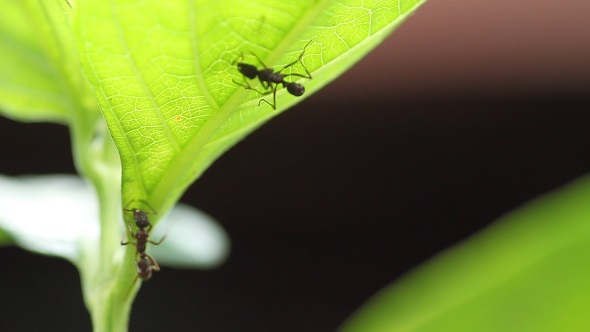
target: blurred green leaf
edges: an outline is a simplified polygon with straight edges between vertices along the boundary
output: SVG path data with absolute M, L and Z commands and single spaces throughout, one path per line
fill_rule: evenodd
M 72 9 L 66 1 L 50 0 L 46 1 L 30 0 L 4 1 L 0 13 L 0 83 L 0 110 L 4 115 L 22 121 L 48 121 L 62 123 L 70 122 L 71 113 L 97 107 L 82 107 L 83 103 L 93 103 L 90 99 L 86 82 L 80 70 L 69 24 Z
M 552 194 L 540 198 L 509 214 L 484 231 L 461 244 L 448 250 L 376 295 L 343 326 L 343 331 L 534 331 L 590 331 L 590 263 L 590 211 L 588 201 L 590 194 L 590 177 L 585 177 Z
M 63 80 L 59 71 L 38 42 L 37 37 L 41 34 L 35 29 L 46 30 L 50 24 L 47 20 L 37 17 L 38 12 L 28 11 L 27 4 L 16 1 L 4 1 L 0 13 L 0 63 L 0 109 L 8 116 L 25 121 L 50 121 L 65 122 L 67 111 L 67 101 L 64 97 L 64 86 L 58 83 Z M 33 22 L 38 23 L 36 27 Z
M 2 230 L 0 230 L 0 246 L 10 245 L 14 243 L 14 240 L 10 237 L 8 233 L 7 233 Z

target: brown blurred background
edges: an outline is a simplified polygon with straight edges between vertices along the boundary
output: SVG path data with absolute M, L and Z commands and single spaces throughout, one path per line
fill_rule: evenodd
M 380 47 L 334 83 L 261 128 L 223 156 L 189 190 L 182 200 L 216 217 L 232 238 L 232 252 L 227 264 L 213 271 L 183 271 L 165 268 L 142 288 L 131 318 L 131 331 L 332 331 L 372 294 L 444 249 L 470 236 L 508 211 L 590 171 L 589 95 L 590 71 L 590 2 L 579 0 L 526 0 L 510 2 L 440 0 L 427 3 Z M 90 322 L 82 301 L 76 269 L 64 261 L 33 255 L 12 247 L 0 249 L 2 316 L 0 330 L 90 331 Z M 2 118 L 0 124 L 1 174 L 73 173 L 67 129 L 56 125 L 15 123 Z
M 561 95 L 587 96 L 590 84 L 590 2 L 582 0 L 568 0 L 557 2 L 545 0 L 525 0 L 509 2 L 445 0 L 429 1 L 422 7 L 376 50 L 329 88 L 321 93 L 321 98 L 330 98 L 330 102 L 356 96 L 360 100 L 371 98 L 381 101 L 403 100 L 422 101 L 474 98 L 531 98 Z

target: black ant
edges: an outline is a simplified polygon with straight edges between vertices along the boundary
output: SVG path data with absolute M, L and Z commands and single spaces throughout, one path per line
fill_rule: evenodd
M 306 90 L 302 84 L 295 82 L 289 82 L 285 81 L 286 77 L 292 76 L 312 79 L 312 76 L 302 62 L 302 58 L 306 49 L 312 41 L 311 39 L 305 46 L 296 60 L 284 66 L 280 70 L 275 71 L 264 64 L 262 60 L 255 54 L 251 53 L 263 67 L 260 71 L 256 66 L 247 63 L 237 62 L 237 60 L 243 58 L 243 54 L 242 54 L 232 62 L 232 65 L 236 64 L 239 71 L 243 76 L 249 79 L 253 79 L 258 78 L 264 90 L 260 91 L 250 86 L 247 82 L 243 84 L 233 80 L 233 82 L 247 89 L 255 91 L 263 95 L 273 94 L 273 104 L 262 98 L 257 105 L 260 106 L 260 103 L 264 101 L 276 111 L 276 92 L 279 84 L 286 88 L 289 93 L 295 96 L 302 96 Z M 281 72 L 299 62 L 301 64 L 307 75 L 294 73 L 283 75 Z M 273 88 L 272 84 L 275 84 Z
M 137 242 L 121 241 L 121 245 L 126 245 L 130 244 L 136 246 L 136 255 L 139 255 L 139 260 L 136 261 L 138 275 L 134 278 L 133 285 L 140 277 L 144 282 L 150 279 L 153 271 L 157 271 L 161 270 L 154 258 L 146 252 L 148 242 L 155 245 L 159 245 L 163 241 L 165 237 L 159 241 L 155 242 L 149 239 L 149 233 L 151 230 L 152 226 L 147 215 L 150 214 L 157 214 L 150 205 L 145 201 L 141 200 L 139 201 L 146 204 L 153 211 L 149 212 L 146 212 L 136 208 L 128 209 L 128 206 L 136 200 L 132 200 L 122 211 L 132 212 L 137 231 L 133 234 L 133 229 L 131 224 L 125 217 L 125 222 L 128 228 L 132 238 Z

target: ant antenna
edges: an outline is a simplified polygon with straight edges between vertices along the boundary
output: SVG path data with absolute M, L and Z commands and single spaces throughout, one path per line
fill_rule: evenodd
M 130 205 L 134 202 L 140 202 L 144 204 L 152 210 L 149 212 L 145 212 L 143 213 L 150 214 L 156 214 L 158 213 L 154 211 L 156 210 L 146 201 L 142 199 L 136 199 L 138 200 L 133 199 L 122 209 L 125 211 L 129 211 L 134 212 L 132 211 L 136 210 L 140 211 L 137 209 L 128 209 L 129 205 Z
M 292 66 L 299 62 L 305 70 L 307 74 L 308 75 L 294 74 L 289 74 L 284 76 L 297 76 L 312 79 L 311 75 L 305 66 L 302 61 L 302 59 L 307 48 L 311 43 L 313 40 L 312 38 L 304 47 L 302 51 L 296 60 L 284 66 L 278 71 L 281 72 L 287 68 Z

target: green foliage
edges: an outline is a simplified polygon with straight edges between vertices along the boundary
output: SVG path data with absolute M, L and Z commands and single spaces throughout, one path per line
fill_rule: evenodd
M 129 292 L 130 282 L 135 276 L 135 250 L 130 246 L 121 255 L 121 202 L 146 201 L 159 212 L 152 220 L 153 224 L 172 207 L 190 184 L 195 181 L 216 158 L 261 124 L 333 80 L 378 44 L 425 0 L 371 1 L 350 0 L 328 1 L 215 0 L 175 1 L 23 0 L 4 1 L 0 16 L 0 109 L 5 116 L 22 121 L 50 121 L 69 125 L 76 166 L 81 175 L 93 185 L 98 199 L 99 230 L 66 233 L 71 224 L 55 222 L 59 220 L 76 220 L 59 204 L 47 204 L 54 198 L 77 197 L 86 192 L 82 186 L 74 185 L 79 191 L 61 188 L 58 183 L 71 180 L 37 178 L 21 180 L 1 179 L 5 184 L 0 193 L 12 200 L 9 190 L 20 190 L 30 196 L 26 201 L 37 206 L 46 204 L 52 230 L 65 235 L 39 239 L 39 227 L 23 227 L 30 223 L 19 210 L 7 209 L 0 216 L 1 238 L 35 251 L 62 256 L 76 264 L 81 274 L 84 297 L 96 331 L 125 331 L 135 289 Z M 310 80 L 302 79 L 307 91 L 304 97 L 298 99 L 278 89 L 276 111 L 265 104 L 258 106 L 261 96 L 234 83 L 243 79 L 232 62 L 243 52 L 248 63 L 257 64 L 252 52 L 269 65 L 277 67 L 294 60 L 310 40 L 303 61 L 314 77 Z M 35 196 L 30 184 L 56 193 Z M 94 199 L 93 195 L 84 194 L 83 205 Z M 286 71 L 302 72 L 299 64 Z M 60 251 L 59 243 L 67 243 L 68 250 Z M 193 267 L 205 263 L 187 263 Z
M 0 245 L 13 243 L 33 251 L 67 258 L 80 269 L 84 297 L 96 331 L 126 331 L 135 288 L 130 286 L 135 274 L 135 249 L 130 246 L 124 250 L 118 245 L 122 235 L 121 203 L 144 199 L 159 212 L 156 218 L 166 214 L 190 184 L 199 177 L 216 158 L 264 122 L 323 87 L 370 51 L 422 4 L 422 0 L 259 1 L 227 0 L 223 1 L 39 0 L 4 1 L 0 15 L 0 112 L 19 121 L 50 121 L 65 124 L 70 128 L 76 166 L 81 175 L 95 187 L 92 191 L 85 182 L 69 177 L 0 178 Z M 590 191 L 590 180 L 583 179 L 562 191 L 531 203 L 465 243 L 449 250 L 377 295 L 342 328 L 346 331 L 585 331 L 589 329 L 590 268 L 586 262 L 590 249 L 590 213 L 586 206 Z M 161 263 L 187 267 L 208 267 L 220 263 L 228 250 L 224 233 L 207 218 L 185 207 L 171 213 L 181 219 L 199 218 L 203 229 L 178 223 L 179 237 L 170 235 L 157 256 Z M 297 99 L 279 88 L 276 111 L 258 100 L 263 97 L 232 82 L 243 79 L 232 63 L 243 52 L 245 61 L 256 65 L 254 53 L 274 69 L 294 60 L 309 41 L 303 61 L 314 77 L 298 81 L 306 86 L 306 95 Z M 217 244 L 209 257 L 194 255 L 206 250 L 185 245 L 204 232 Z M 286 71 L 303 72 L 299 63 Z
M 447 251 L 379 293 L 344 326 L 343 331 L 535 331 L 590 331 L 590 317 L 587 310 L 590 304 L 590 266 L 587 261 L 590 254 L 590 210 L 587 205 L 590 194 L 590 177 L 585 177 L 554 193 L 536 200 L 509 214 L 487 229 L 460 245 Z

